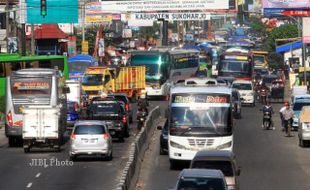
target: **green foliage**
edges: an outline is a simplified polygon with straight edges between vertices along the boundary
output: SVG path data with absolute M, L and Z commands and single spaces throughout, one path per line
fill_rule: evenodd
M 288 24 L 287 25 L 283 25 L 279 27 L 275 28 L 268 34 L 268 38 L 266 44 L 269 51 L 274 51 L 275 49 L 275 40 L 278 39 L 294 38 L 298 37 L 298 30 L 296 25 Z
M 251 30 L 259 36 L 266 36 L 267 32 L 267 26 L 263 23 L 259 17 L 254 17 L 254 16 L 249 18 Z
M 274 68 L 272 69 L 276 69 L 280 68 L 284 69 L 283 57 L 282 54 L 277 53 L 273 52 L 271 53 L 270 53 L 268 58 L 269 62 L 269 67 Z

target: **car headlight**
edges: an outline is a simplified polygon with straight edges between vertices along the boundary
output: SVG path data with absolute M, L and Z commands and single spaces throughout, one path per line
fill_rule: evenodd
M 186 147 L 177 143 L 173 141 L 170 141 L 171 148 L 172 147 L 180 149 L 188 149 Z
M 220 150 L 223 149 L 231 147 L 232 143 L 232 141 L 230 141 L 228 142 L 223 144 L 216 147 L 216 149 Z

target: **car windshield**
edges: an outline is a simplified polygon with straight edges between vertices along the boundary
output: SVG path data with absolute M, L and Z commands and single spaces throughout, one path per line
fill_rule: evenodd
M 265 62 L 265 57 L 263 56 L 254 56 L 254 63 L 256 63 L 260 64 Z
M 185 177 L 187 178 L 181 178 L 178 183 L 177 186 L 177 190 L 201 190 L 224 190 L 226 189 L 224 183 L 225 182 L 221 179 L 215 178 L 199 177 L 195 178 Z
M 255 71 L 254 72 L 257 74 L 264 75 L 268 75 L 268 70 L 266 69 L 262 69 L 258 68 L 260 69 L 257 68 L 253 70 Z
M 104 126 L 100 125 L 79 125 L 75 127 L 74 134 L 79 135 L 90 135 L 103 134 L 105 133 L 105 129 Z
M 231 162 L 227 161 L 223 161 L 205 160 L 194 161 L 192 168 L 196 168 L 211 169 L 221 170 L 224 175 L 227 176 L 232 176 L 234 175 L 233 168 Z
M 146 66 L 146 75 L 152 76 L 160 73 L 160 69 L 161 57 L 160 55 L 133 55 L 131 58 L 131 65 L 134 66 L 139 66 L 143 65 Z
M 103 83 L 102 78 L 103 80 L 103 75 L 101 74 L 88 74 L 84 75 L 84 76 L 82 80 L 82 84 L 85 85 L 101 85 Z
M 69 72 L 85 72 L 85 71 L 88 67 L 89 65 L 90 67 L 90 63 L 89 62 L 78 61 L 74 62 L 69 62 L 68 68 L 69 66 Z
M 232 89 L 233 88 L 240 90 L 252 90 L 252 85 L 251 84 L 241 83 L 235 83 L 232 85 Z
M 294 111 L 301 111 L 302 107 L 305 106 L 309 106 L 310 104 L 310 102 L 295 102 L 293 108 Z
M 272 83 L 273 81 L 277 79 L 276 75 L 275 77 L 264 77 L 263 79 L 263 83 Z
M 129 103 L 129 101 L 126 96 L 120 95 L 114 95 L 114 97 L 116 100 L 124 102 L 125 104 L 128 103 Z
M 172 107 L 172 113 L 171 111 L 172 119 L 171 117 L 172 126 L 176 128 L 176 132 L 178 132 L 185 136 L 194 133 L 199 133 L 200 135 L 209 134 L 224 134 L 230 132 L 229 127 L 229 107 L 223 107 L 213 106 L 209 106 L 187 107 Z

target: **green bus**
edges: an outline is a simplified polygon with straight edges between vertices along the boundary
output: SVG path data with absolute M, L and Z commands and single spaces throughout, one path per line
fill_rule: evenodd
M 6 77 L 10 75 L 12 71 L 16 71 L 21 69 L 30 68 L 57 68 L 62 71 L 66 79 L 69 77 L 68 70 L 67 56 L 55 55 L 38 55 L 26 56 L 22 56 L 18 54 L 0 54 L 0 101 L 4 100 L 3 96 L 5 96 L 5 91 Z M 1 105 L 5 105 L 1 101 Z M 0 108 L 1 110 L 5 108 Z

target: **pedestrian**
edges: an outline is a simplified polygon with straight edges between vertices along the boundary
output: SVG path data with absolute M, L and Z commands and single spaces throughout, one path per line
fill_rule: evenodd
M 293 125 L 292 124 L 293 119 L 294 115 L 294 113 L 290 106 L 288 102 L 285 102 L 285 106 L 286 108 L 280 113 L 282 113 L 284 126 L 287 136 L 290 136 L 290 130 L 291 130 L 289 126 Z
M 285 130 L 284 125 L 284 121 L 282 113 L 286 108 L 286 104 L 288 104 L 288 102 L 285 102 L 283 107 L 281 108 L 279 112 L 281 120 L 281 130 L 284 131 Z

